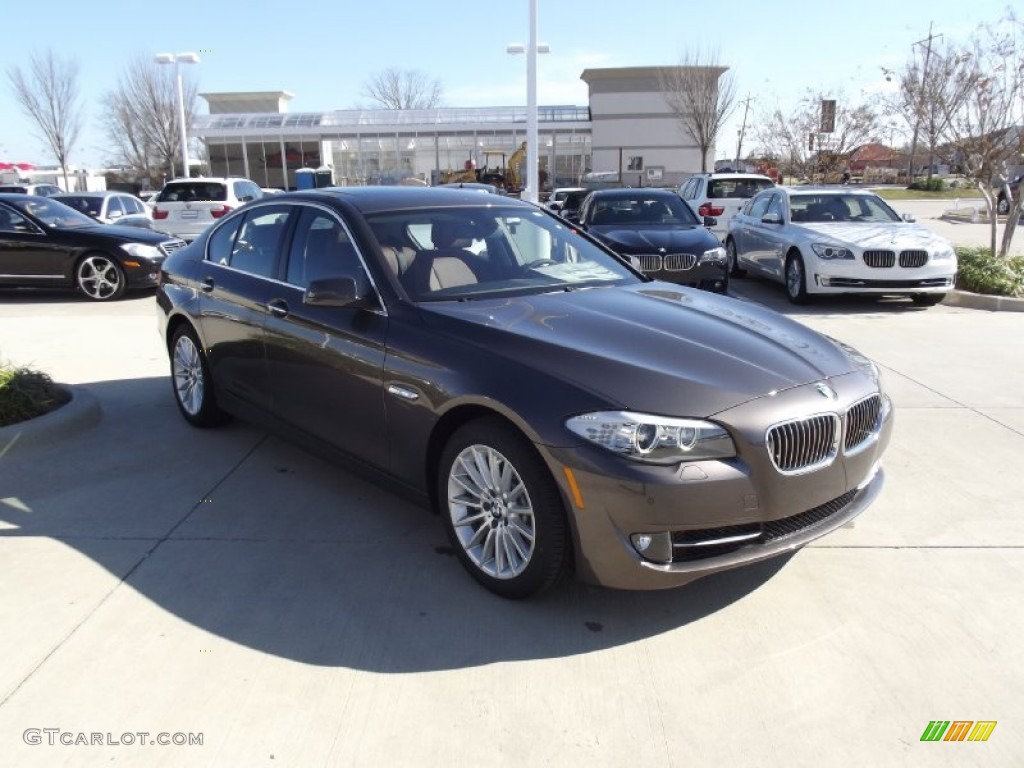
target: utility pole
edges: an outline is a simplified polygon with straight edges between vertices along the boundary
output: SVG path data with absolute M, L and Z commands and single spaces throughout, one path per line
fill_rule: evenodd
M 922 105 L 924 101 L 924 91 L 927 86 L 928 68 L 932 52 L 932 42 L 944 36 L 942 34 L 934 35 L 932 31 L 933 22 L 929 23 L 929 33 L 927 37 L 912 44 L 914 46 L 926 44 L 925 57 L 921 75 L 921 80 L 915 112 L 915 121 L 911 145 L 908 169 L 908 186 L 914 182 L 914 159 L 919 133 Z M 931 175 L 931 160 L 928 171 L 929 178 Z
M 747 98 L 742 101 L 745 107 L 742 125 L 738 135 L 737 147 L 734 168 L 735 171 L 739 172 L 739 165 L 741 158 L 741 154 L 742 146 L 750 103 L 755 98 L 748 94 Z

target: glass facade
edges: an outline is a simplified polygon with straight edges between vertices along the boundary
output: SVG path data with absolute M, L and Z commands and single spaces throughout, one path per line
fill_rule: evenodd
M 197 115 L 190 132 L 204 143 L 210 176 L 244 176 L 266 187 L 288 189 L 296 187 L 295 172 L 301 168 L 330 167 L 336 185 L 392 184 L 411 177 L 430 184 L 440 183 L 447 172 L 473 167 L 503 171 L 526 137 L 527 110 L 523 106 L 421 110 L 355 110 L 320 113 L 269 113 Z M 546 187 L 575 186 L 590 168 L 591 142 L 589 111 L 587 107 L 542 107 L 538 109 L 539 145 L 538 161 Z

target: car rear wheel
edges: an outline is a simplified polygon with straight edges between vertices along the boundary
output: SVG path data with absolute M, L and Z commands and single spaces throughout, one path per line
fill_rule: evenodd
M 541 458 L 525 438 L 500 420 L 488 418 L 470 422 L 455 432 L 444 449 L 438 472 L 438 496 L 447 533 L 460 561 L 476 581 L 499 596 L 516 599 L 525 598 L 547 589 L 567 572 L 569 559 L 566 514 L 559 490 Z
M 933 306 L 942 302 L 946 295 L 946 294 L 927 293 L 925 294 L 912 294 L 911 297 L 913 303 L 924 306 Z
M 742 278 L 746 276 L 746 270 L 738 267 L 738 256 L 735 241 L 730 237 L 726 242 L 726 248 L 729 274 L 733 277 Z
M 120 265 L 111 257 L 101 254 L 88 254 L 77 263 L 75 271 L 75 284 L 90 300 L 99 301 L 115 300 L 124 294 L 126 287 L 126 280 L 124 272 Z
M 184 418 L 191 424 L 198 427 L 211 427 L 227 422 L 227 416 L 216 404 L 212 378 L 203 353 L 193 331 L 184 325 L 176 330 L 172 338 L 171 357 L 172 384 L 176 403 Z
M 806 276 L 802 256 L 798 253 L 791 253 L 787 259 L 785 269 L 785 283 L 788 297 L 791 303 L 800 305 L 808 303 L 809 298 L 806 289 Z

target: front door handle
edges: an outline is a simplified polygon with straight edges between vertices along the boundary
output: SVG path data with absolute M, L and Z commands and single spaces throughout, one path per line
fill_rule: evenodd
M 267 308 L 272 315 L 279 318 L 282 318 L 287 316 L 289 312 L 288 303 L 283 299 L 272 299 L 267 304 Z
M 214 285 L 214 280 L 212 276 L 208 276 L 201 282 L 200 289 L 205 293 L 209 293 L 213 291 Z

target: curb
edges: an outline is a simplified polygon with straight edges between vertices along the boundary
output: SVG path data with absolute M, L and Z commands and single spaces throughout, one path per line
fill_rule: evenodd
M 20 451 L 29 448 L 45 447 L 79 431 L 95 425 L 101 418 L 102 410 L 98 400 L 87 390 L 58 383 L 57 387 L 71 397 L 69 401 L 56 410 L 39 417 L 0 428 L 0 459 L 15 450 Z
M 1024 312 L 1024 298 L 997 296 L 978 294 L 958 289 L 954 289 L 946 294 L 942 304 L 948 306 L 956 306 L 968 308 L 995 311 Z

